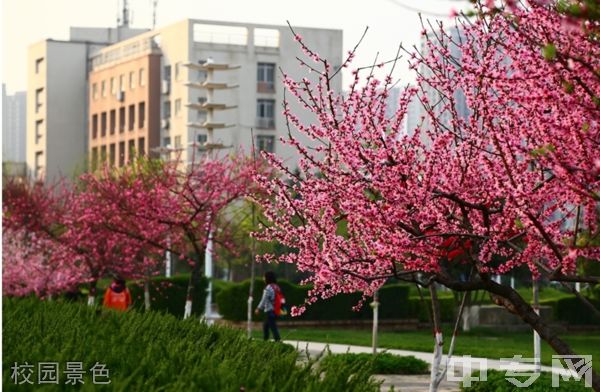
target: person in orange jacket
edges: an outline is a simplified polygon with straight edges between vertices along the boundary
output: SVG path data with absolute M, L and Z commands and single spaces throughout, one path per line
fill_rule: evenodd
M 107 289 L 104 296 L 103 307 L 115 309 L 121 311 L 126 311 L 132 303 L 131 295 L 127 287 L 126 288 L 125 280 L 117 277 L 115 277 L 111 285 Z

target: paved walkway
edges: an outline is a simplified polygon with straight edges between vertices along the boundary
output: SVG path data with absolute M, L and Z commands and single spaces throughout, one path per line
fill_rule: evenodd
M 287 340 L 283 342 L 293 345 L 302 353 L 308 352 L 312 356 L 316 356 L 323 352 L 328 348 L 333 354 L 344 353 L 372 353 L 371 347 L 342 344 L 330 344 L 318 342 L 301 341 L 293 340 Z M 429 390 L 429 375 L 423 375 L 411 376 L 407 375 L 378 375 L 376 378 L 384 381 L 382 390 L 388 390 L 392 385 L 397 390 L 420 392 Z M 471 369 L 476 370 L 480 369 L 483 362 L 487 363 L 487 369 L 505 370 L 515 370 L 524 371 L 524 365 L 511 364 L 510 362 L 484 358 L 463 356 L 454 356 L 456 362 L 456 374 L 462 374 L 462 367 L 467 366 Z M 433 360 L 433 353 L 415 351 L 392 349 L 380 349 L 379 352 L 386 352 L 397 355 L 404 356 L 413 356 L 426 362 L 431 364 Z M 448 392 L 459 391 L 459 382 L 444 380 L 439 391 Z M 556 368 L 549 366 L 541 366 L 542 372 L 550 372 L 562 374 L 571 374 L 568 370 L 561 368 Z M 445 363 L 446 355 L 444 355 L 441 363 Z

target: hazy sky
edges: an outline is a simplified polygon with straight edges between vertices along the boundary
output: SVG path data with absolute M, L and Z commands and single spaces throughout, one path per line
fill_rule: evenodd
M 342 29 L 344 36 L 344 52 L 352 48 L 364 30 L 365 26 L 369 26 L 369 32 L 362 44 L 356 58 L 355 65 L 371 64 L 378 51 L 383 59 L 393 58 L 400 42 L 411 45 L 417 43 L 419 38 L 420 22 L 414 8 L 440 15 L 448 15 L 451 8 L 466 7 L 466 2 L 458 0 L 331 0 L 214 0 L 210 1 L 190 0 L 160 0 L 157 9 L 157 28 L 187 18 L 240 22 L 274 24 L 285 24 L 287 20 L 298 26 Z M 6 84 L 9 93 L 26 89 L 26 58 L 28 45 L 47 38 L 68 39 L 69 26 L 94 27 L 115 27 L 120 2 L 116 0 L 2 0 L 2 82 Z M 133 15 L 132 27 L 147 28 L 152 25 L 152 0 L 129 0 Z M 403 66 L 396 76 L 405 76 Z

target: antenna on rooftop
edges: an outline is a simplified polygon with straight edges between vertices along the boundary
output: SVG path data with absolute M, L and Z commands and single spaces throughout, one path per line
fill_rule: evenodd
M 128 5 L 128 0 L 122 0 L 122 5 L 121 16 L 117 18 L 117 23 L 118 27 L 129 27 L 130 19 L 130 11 Z
M 156 15 L 158 0 L 154 0 L 152 1 L 153 5 L 153 14 L 152 25 L 152 29 L 154 30 L 156 26 Z

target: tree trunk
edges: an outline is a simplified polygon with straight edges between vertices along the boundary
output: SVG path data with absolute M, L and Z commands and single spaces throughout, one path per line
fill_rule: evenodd
M 94 306 L 95 304 L 95 299 L 97 291 L 97 280 L 95 279 L 90 282 L 90 284 L 88 298 L 87 302 L 88 306 Z
M 517 315 L 528 324 L 554 349 L 557 354 L 564 355 L 577 355 L 566 342 L 563 341 L 541 318 L 527 302 L 514 290 L 507 286 L 500 285 L 493 281 L 488 280 L 483 282 L 490 293 L 495 294 L 493 298 L 497 304 L 504 306 L 508 310 Z M 592 387 L 594 391 L 600 392 L 600 376 L 591 368 L 592 380 Z
M 185 306 L 184 311 L 184 319 L 190 317 L 192 312 L 193 299 L 193 295 L 196 287 L 196 285 L 200 278 L 200 273 L 202 264 L 199 259 L 199 258 L 203 253 L 198 252 L 195 261 L 188 283 Z
M 150 279 L 148 275 L 146 275 L 144 279 L 144 299 L 145 311 L 149 311 L 151 309 L 150 292 Z
M 431 367 L 430 392 L 436 392 L 438 389 L 442 378 L 437 376 L 441 371 L 440 366 L 443 353 L 443 337 L 440 320 L 441 321 L 439 305 L 435 283 L 432 282 L 429 286 L 431 299 L 434 340 L 434 349 L 433 353 L 434 355 Z

